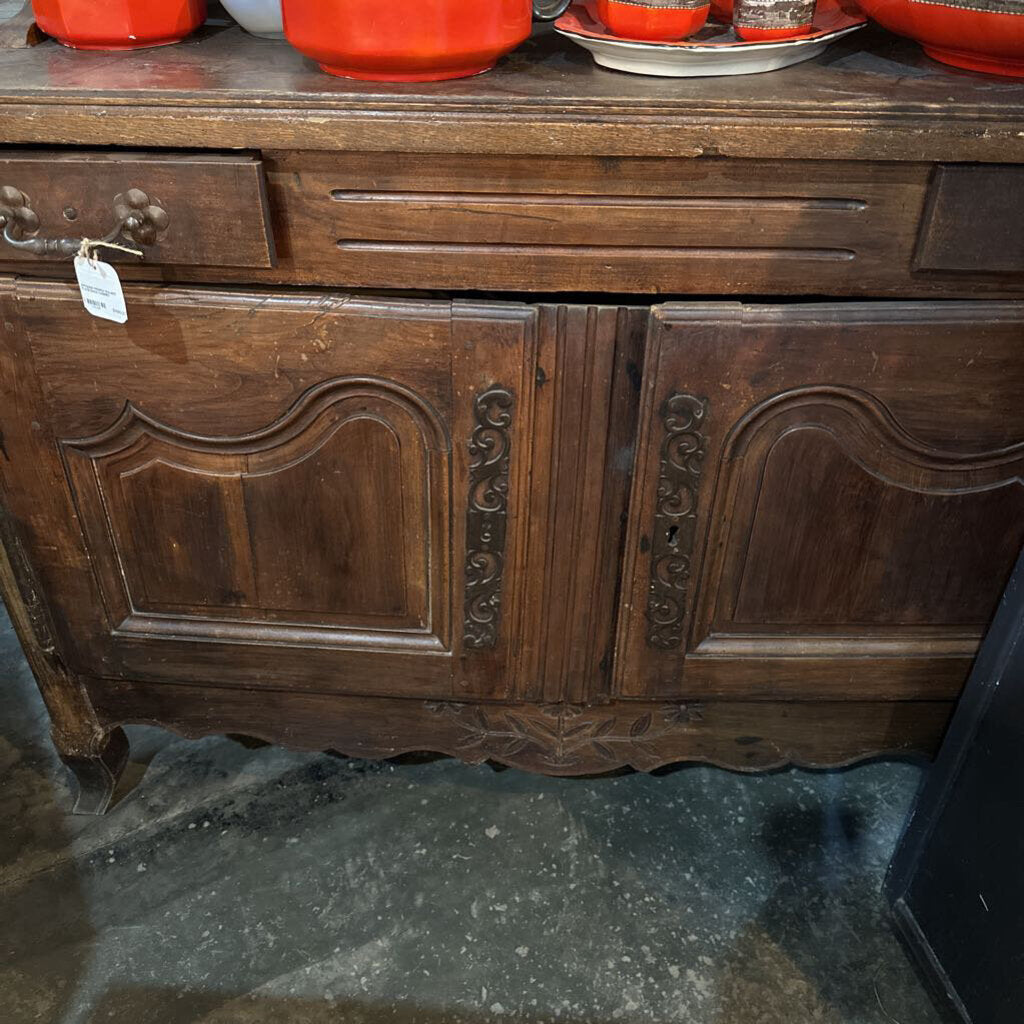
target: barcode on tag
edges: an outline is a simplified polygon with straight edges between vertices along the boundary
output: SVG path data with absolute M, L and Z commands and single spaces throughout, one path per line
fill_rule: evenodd
M 127 312 L 121 284 L 116 271 L 108 263 L 79 256 L 73 261 L 83 303 L 87 311 L 97 317 L 121 324 L 127 322 Z

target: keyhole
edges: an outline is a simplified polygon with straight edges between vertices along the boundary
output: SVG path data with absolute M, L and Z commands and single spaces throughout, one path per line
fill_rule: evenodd
M 78 210 L 73 207 L 69 206 L 63 209 L 63 214 L 64 218 L 69 221 L 73 221 L 77 219 L 78 215 Z
M 675 548 L 678 544 L 678 532 L 679 528 L 676 524 L 669 528 L 667 536 L 667 541 L 669 546 Z

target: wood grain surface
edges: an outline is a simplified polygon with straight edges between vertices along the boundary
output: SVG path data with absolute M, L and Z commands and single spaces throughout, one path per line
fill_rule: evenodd
M 1024 84 L 984 76 L 955 74 L 927 60 L 915 44 L 870 28 L 840 41 L 819 58 L 767 75 L 692 79 L 660 79 L 599 70 L 585 52 L 545 27 L 493 71 L 474 78 L 416 87 L 349 81 L 328 76 L 285 44 L 256 39 L 237 28 L 210 25 L 177 46 L 122 54 L 82 53 L 48 42 L 38 49 L 0 52 L 0 119 L 8 143 L 241 148 L 572 155 L 737 156 L 773 159 L 822 155 L 832 159 L 1013 162 L 1024 158 L 1024 139 L 1019 130 L 1024 104 Z

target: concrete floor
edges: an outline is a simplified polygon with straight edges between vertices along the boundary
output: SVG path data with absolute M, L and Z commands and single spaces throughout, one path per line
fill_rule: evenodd
M 655 777 L 636 774 L 596 780 L 560 780 L 441 761 L 388 764 L 243 746 L 223 737 L 188 743 L 154 729 L 133 729 L 134 757 L 120 803 L 103 819 L 69 817 L 67 781 L 48 741 L 46 715 L 0 606 L 0 822 L 0 1019 L 11 1024 L 371 1024 L 685 1022 L 689 1024 L 887 1024 L 937 1024 L 886 918 L 879 885 L 919 781 L 918 767 L 880 763 L 838 773 L 784 772 L 755 778 L 694 766 Z

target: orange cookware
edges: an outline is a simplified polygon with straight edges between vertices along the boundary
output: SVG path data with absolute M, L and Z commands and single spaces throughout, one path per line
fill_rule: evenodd
M 480 4 L 468 0 L 282 0 L 285 37 L 297 49 L 314 60 L 327 72 L 344 77 L 384 81 L 415 82 L 465 77 L 489 70 L 498 58 L 522 43 L 532 30 L 532 0 L 486 0 Z
M 859 5 L 867 15 L 889 30 L 916 40 L 923 45 L 925 52 L 934 59 L 958 67 L 999 75 L 1024 76 L 1024 0 L 859 0 Z
M 677 41 L 691 36 L 704 26 L 710 10 L 710 0 L 596 0 L 596 11 L 601 22 L 615 35 L 625 39 L 655 41 Z
M 123 50 L 155 46 L 177 42 L 198 28 L 206 18 L 206 0 L 32 0 L 33 11 L 39 28 L 65 45 L 80 49 L 103 50 Z

